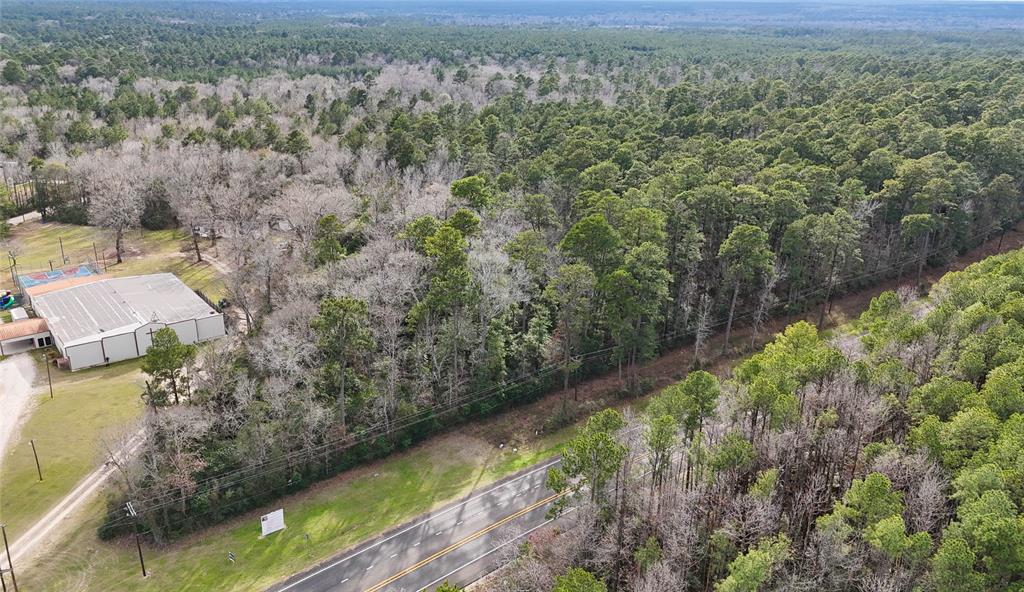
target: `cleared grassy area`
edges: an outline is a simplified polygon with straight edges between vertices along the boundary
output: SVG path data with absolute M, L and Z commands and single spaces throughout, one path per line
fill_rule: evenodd
M 139 395 L 143 384 L 139 359 L 111 366 L 72 373 L 53 369 L 54 399 L 44 387 L 32 405 L 33 412 L 20 431 L 20 440 L 9 447 L 0 478 L 0 521 L 8 524 L 9 532 L 15 539 L 64 496 L 102 461 L 101 438 L 141 415 L 142 405 Z M 69 265 L 98 260 L 102 267 L 103 253 L 107 254 L 108 274 L 124 276 L 168 271 L 174 273 L 192 288 L 201 290 L 214 300 L 224 296 L 224 284 L 216 269 L 208 263 L 193 263 L 188 238 L 176 231 L 134 231 L 125 236 L 125 255 L 123 264 L 113 264 L 113 235 L 100 228 L 52 223 L 28 222 L 15 228 L 12 238 L 19 273 L 49 269 L 61 265 L 61 245 Z M 38 480 L 30 443 L 34 438 L 45 480 Z M 45 380 L 45 370 L 39 360 L 38 380 Z M 0 287 L 7 285 L 10 278 L 0 278 Z M 33 352 L 38 361 L 42 354 Z
M 70 263 L 80 263 L 94 258 L 92 244 L 96 243 L 98 253 L 108 242 L 108 237 L 106 232 L 98 228 L 51 223 L 30 222 L 14 228 L 12 234 L 13 243 L 16 248 L 19 272 L 34 271 L 48 269 L 51 260 L 55 268 L 61 266 L 61 252 L 60 241 L 63 240 L 64 254 L 70 259 Z
M 142 580 L 132 541 L 102 543 L 95 537 L 95 521 L 84 523 L 47 558 L 45 565 L 23 570 L 19 578 L 28 590 L 259 590 L 357 543 L 518 470 L 555 454 L 559 445 L 573 434 L 571 427 L 520 448 L 517 452 L 500 451 L 482 441 L 454 434 L 433 439 L 409 451 L 354 470 L 300 494 L 283 499 L 271 509 L 285 508 L 286 530 L 259 540 L 258 512 L 166 547 L 146 548 L 146 564 L 151 576 Z M 89 516 L 96 516 L 103 510 L 97 502 L 89 511 Z M 235 565 L 227 560 L 227 552 L 236 553 Z
M 141 414 L 142 403 L 139 396 L 143 382 L 138 360 L 74 373 L 52 370 L 54 396 L 51 400 L 45 385 L 36 397 L 33 414 L 21 428 L 18 441 L 12 445 L 6 457 L 0 477 L 0 522 L 7 522 L 9 535 L 15 540 L 61 499 L 83 478 L 101 463 L 101 438 L 129 423 Z M 39 482 L 30 441 L 34 439 L 42 470 L 43 480 Z M 45 369 L 40 367 L 38 375 L 45 381 Z
M 102 439 L 135 422 L 142 412 L 141 394 L 144 379 L 139 369 L 140 359 L 73 373 L 52 369 L 55 397 L 51 400 L 44 383 L 32 405 L 30 415 L 20 429 L 19 440 L 10 444 L 0 476 L 0 522 L 5 522 L 13 542 L 102 462 Z M 200 290 L 213 300 L 224 296 L 224 283 L 216 268 L 207 262 L 195 264 L 188 237 L 176 231 L 134 231 L 126 235 L 124 261 L 120 264 L 114 264 L 114 241 L 112 233 L 99 228 L 51 223 L 29 222 L 14 228 L 12 246 L 16 253 L 19 273 L 45 270 L 62 266 L 62 251 L 68 265 L 97 261 L 102 268 L 105 257 L 109 275 L 124 276 L 161 272 L 172 272 L 194 289 Z M 75 529 L 72 540 L 84 539 L 95 542 L 95 527 L 79 521 L 77 526 L 69 523 L 69 529 Z M 91 520 L 102 514 L 102 500 L 96 500 L 77 520 Z M 43 481 L 38 479 L 30 441 L 34 439 L 42 467 Z M 41 352 L 33 352 L 40 364 L 38 380 L 46 381 Z M 10 278 L 0 276 L 0 288 L 9 284 Z
M 107 273 L 117 276 L 125 276 L 171 271 L 192 288 L 202 291 L 215 300 L 225 295 L 224 283 L 216 269 L 208 262 L 195 263 L 188 237 L 176 230 L 135 230 L 125 234 L 123 263 L 116 264 L 113 233 L 102 228 L 54 223 L 31 222 L 15 227 L 11 238 L 16 249 L 19 273 L 50 269 L 51 261 L 54 268 L 61 267 L 61 242 L 64 254 L 70 265 L 94 261 L 102 268 L 105 260 Z

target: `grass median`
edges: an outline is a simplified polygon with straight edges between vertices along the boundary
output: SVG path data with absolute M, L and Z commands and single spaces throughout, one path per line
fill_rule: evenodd
M 41 590 L 153 591 L 162 590 L 260 590 L 362 541 L 557 453 L 558 446 L 573 434 L 572 429 L 564 429 L 513 451 L 501 450 L 474 437 L 452 434 L 436 438 L 405 452 L 343 474 L 296 495 L 284 498 L 274 506 L 284 508 L 287 529 L 260 540 L 259 511 L 167 546 L 144 548 L 149 578 L 142 579 L 133 541 L 100 542 L 95 536 L 96 517 L 104 511 L 99 501 L 83 511 L 77 526 L 42 562 L 21 573 L 26 589 Z M 228 561 L 228 552 L 235 553 L 235 564 Z
M 139 397 L 142 381 L 138 359 L 107 367 L 87 370 L 75 373 L 52 370 L 54 396 L 51 400 L 45 384 L 45 371 L 40 360 L 38 375 L 44 382 L 31 403 L 31 415 L 20 428 L 18 440 L 7 452 L 0 477 L 0 521 L 7 524 L 8 534 L 16 544 L 18 537 L 72 490 L 76 484 L 102 463 L 101 439 L 135 421 L 141 413 L 142 403 Z M 33 440 L 39 457 L 43 480 L 39 480 L 31 446 Z M 41 360 L 41 354 L 35 351 L 34 357 Z

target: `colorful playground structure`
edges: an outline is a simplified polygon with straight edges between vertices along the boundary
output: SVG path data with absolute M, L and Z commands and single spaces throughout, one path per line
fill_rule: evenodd
M 16 301 L 14 296 L 10 290 L 6 290 L 0 297 L 0 311 L 4 310 L 8 310 L 14 308 L 16 304 Z

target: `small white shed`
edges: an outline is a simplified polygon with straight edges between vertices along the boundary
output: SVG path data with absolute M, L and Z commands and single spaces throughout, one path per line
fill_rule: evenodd
M 0 355 L 12 355 L 33 349 L 52 345 L 51 334 L 44 319 L 33 318 L 16 320 L 8 323 L 0 324 Z

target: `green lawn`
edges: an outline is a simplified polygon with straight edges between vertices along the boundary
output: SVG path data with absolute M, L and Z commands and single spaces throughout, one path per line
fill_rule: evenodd
M 16 538 L 59 500 L 102 461 L 100 439 L 110 431 L 138 418 L 142 407 L 140 396 L 142 381 L 138 359 L 111 366 L 72 373 L 54 370 L 54 400 L 44 388 L 35 403 L 34 410 L 20 432 L 20 441 L 12 444 L 0 475 L 0 521 L 8 524 L 10 534 Z M 177 231 L 133 231 L 125 238 L 126 254 L 123 264 L 116 264 L 108 257 L 108 274 L 123 276 L 168 271 L 174 273 L 192 288 L 204 291 L 212 300 L 224 296 L 224 284 L 214 267 L 207 263 L 196 264 L 192 261 L 186 238 Z M 64 253 L 72 264 L 95 260 L 95 253 L 113 253 L 112 234 L 100 228 L 52 223 L 30 222 L 14 228 L 13 241 L 19 272 L 49 269 L 52 260 L 55 267 L 60 265 L 62 240 Z M 30 443 L 31 438 L 35 440 L 45 480 L 38 480 Z M 45 370 L 40 361 L 39 376 L 45 381 Z
M 14 244 L 17 249 L 17 260 L 19 272 L 35 271 L 49 269 L 50 260 L 55 268 L 61 265 L 61 250 L 60 241 L 63 241 L 64 253 L 72 264 L 94 259 L 93 242 L 97 244 L 97 252 L 101 251 L 104 246 L 112 242 L 105 231 L 99 228 L 51 223 L 43 223 L 36 221 L 17 226 L 13 229 L 12 236 Z
M 163 230 L 159 231 L 137 230 L 127 233 L 124 240 L 124 261 L 120 264 L 115 263 L 113 233 L 97 227 L 68 225 L 56 223 L 31 222 L 15 227 L 12 237 L 16 249 L 19 273 L 50 269 L 51 261 L 54 268 L 61 266 L 61 240 L 63 244 L 63 252 L 71 265 L 95 260 L 102 269 L 105 260 L 107 273 L 117 276 L 137 275 L 160 272 L 172 272 L 192 288 L 202 291 L 214 301 L 224 296 L 224 283 L 215 268 L 207 262 L 196 263 L 187 237 L 177 230 Z
M 307 492 L 286 498 L 274 506 L 284 508 L 287 529 L 260 541 L 257 513 L 168 546 L 145 549 L 149 578 L 142 580 L 133 543 L 103 543 L 96 539 L 94 522 L 89 521 L 61 544 L 43 566 L 23 571 L 19 578 L 29 590 L 258 590 L 353 545 L 515 471 L 555 454 L 558 446 L 573 434 L 570 428 L 545 437 L 513 454 L 465 437 L 439 437 L 412 450 L 354 470 Z M 90 517 L 101 514 L 102 508 L 98 502 L 89 512 Z M 228 551 L 238 558 L 233 566 L 227 559 Z
M 20 430 L 19 441 L 13 444 L 6 457 L 0 476 L 0 522 L 7 522 L 9 535 L 15 539 L 70 491 L 77 483 L 102 462 L 100 439 L 140 416 L 142 405 L 140 397 L 142 378 L 139 368 L 139 360 L 73 373 L 53 370 L 54 394 L 52 401 L 45 386 L 37 396 L 34 412 Z M 43 482 L 38 480 L 30 440 L 34 440 L 42 468 Z M 45 371 L 40 362 L 39 375 L 45 382 Z

